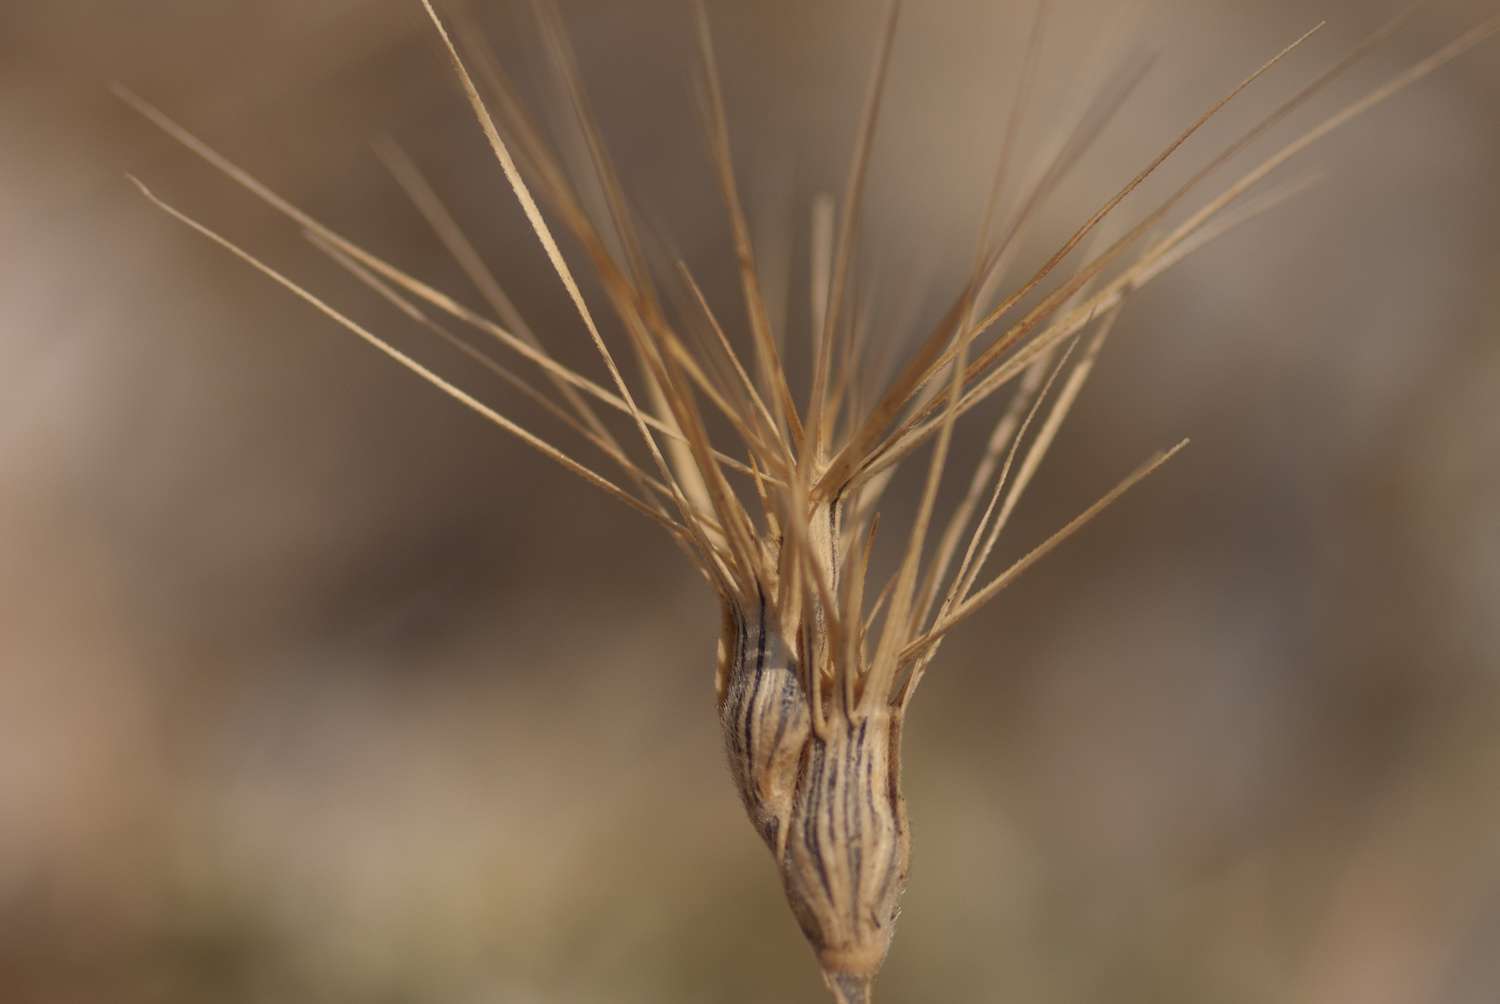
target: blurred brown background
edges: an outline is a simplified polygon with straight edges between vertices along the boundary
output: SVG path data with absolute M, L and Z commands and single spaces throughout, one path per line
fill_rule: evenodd
M 151 209 L 125 182 L 127 170 L 540 430 L 546 417 L 439 351 L 317 257 L 291 228 L 114 101 L 106 85 L 123 80 L 316 215 L 472 303 L 480 302 L 368 149 L 392 135 L 429 171 L 524 310 L 564 358 L 587 360 L 587 344 L 469 117 L 416 0 L 10 0 L 0 8 L 0 996 L 5 1002 L 768 1002 L 821 1000 L 812 963 L 723 772 L 710 684 L 717 615 L 706 589 L 660 533 L 365 349 L 265 280 Z M 912 889 L 882 988 L 883 1001 L 1477 1003 L 1500 999 L 1500 794 L 1500 43 L 1493 42 L 1338 134 L 1287 174 L 1327 173 L 1319 189 L 1211 247 L 1137 297 L 1012 532 L 1012 554 L 1042 538 L 1151 450 L 1191 434 L 1191 450 L 953 637 L 916 703 L 906 770 L 916 838 Z M 1049 212 L 1021 263 L 1034 265 L 1209 102 L 1322 15 L 1331 23 L 1123 208 L 1127 219 L 1397 9 L 1385 0 L 1149 0 L 1131 17 L 1106 0 L 1058 0 L 1027 144 L 1040 151 L 1119 58 L 1138 44 L 1161 51 L 1153 74 Z M 953 292 L 971 243 L 1031 7 L 1008 0 L 908 4 L 872 181 L 867 238 L 892 339 Z M 807 198 L 840 183 L 877 23 L 870 4 L 712 1 L 741 172 L 752 213 L 804 240 Z M 693 105 L 688 4 L 570 0 L 562 5 L 612 145 L 636 200 L 734 310 L 732 263 Z M 1493 3 L 1437 2 L 1296 120 L 1307 125 L 1494 11 Z M 506 67 L 565 137 L 524 3 L 474 5 Z M 983 432 L 972 427 L 957 449 L 971 459 Z

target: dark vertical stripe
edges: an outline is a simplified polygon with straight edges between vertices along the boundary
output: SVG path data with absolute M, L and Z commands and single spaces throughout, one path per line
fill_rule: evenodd
M 757 653 L 751 688 L 746 696 L 742 730 L 744 738 L 744 757 L 747 773 L 747 782 L 753 777 L 755 765 L 753 731 L 751 727 L 752 718 L 763 675 L 766 651 L 766 605 L 763 592 L 758 587 L 757 640 Z

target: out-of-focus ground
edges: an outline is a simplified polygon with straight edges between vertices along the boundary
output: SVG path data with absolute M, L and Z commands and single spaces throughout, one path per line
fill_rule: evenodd
M 587 343 L 477 132 L 415 0 L 10 3 L 0 12 L 0 998 L 8 1002 L 752 1002 L 820 1000 L 812 963 L 724 774 L 710 688 L 717 615 L 707 590 L 662 535 L 355 342 L 265 280 L 150 208 L 124 179 L 129 171 L 539 429 L 546 417 L 431 346 L 318 257 L 291 228 L 113 100 L 106 85 L 121 79 L 317 215 L 472 303 L 480 303 L 368 149 L 392 135 L 432 174 L 514 296 L 561 356 L 587 365 Z M 1333 137 L 1283 176 L 1325 175 L 1319 188 L 1207 249 L 1137 296 L 1010 536 L 1013 555 L 1043 537 L 1153 449 L 1190 434 L 1194 447 L 953 637 L 917 699 L 907 750 L 915 868 L 882 1000 L 1476 1004 L 1500 997 L 1500 41 L 1493 42 Z M 1195 115 L 1319 16 L 1331 22 L 1122 208 L 1132 222 L 1199 163 L 1397 9 L 1385 0 L 1150 2 L 1134 20 L 1104 0 L 1058 0 L 1026 148 L 1043 151 L 1095 84 L 1138 43 L 1161 51 L 1152 75 L 1049 211 L 1021 260 L 1032 266 Z M 971 244 L 1025 33 L 1028 5 L 944 0 L 906 10 L 872 180 L 867 237 L 885 339 L 953 294 Z M 712 2 L 745 191 L 755 216 L 804 240 L 807 198 L 840 184 L 876 27 L 869 5 Z M 733 313 L 732 261 L 693 106 L 688 4 L 565 2 L 586 75 L 632 193 Z M 1283 139 L 1455 36 L 1493 5 L 1435 3 L 1276 136 Z M 496 2 L 478 13 L 501 58 L 560 136 L 567 135 L 525 5 Z M 792 282 L 793 338 L 806 330 L 801 279 Z M 983 436 L 976 424 L 956 447 L 971 461 Z

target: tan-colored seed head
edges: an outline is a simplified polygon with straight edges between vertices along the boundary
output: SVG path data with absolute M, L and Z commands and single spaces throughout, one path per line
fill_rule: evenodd
M 1073 403 L 1126 297 L 1203 244 L 1286 197 L 1245 198 L 1250 189 L 1305 147 L 1500 31 L 1500 18 L 1491 19 L 1282 147 L 1153 244 L 1140 246 L 1209 175 L 1289 116 L 1401 23 L 1399 17 L 1236 139 L 1124 234 L 1049 289 L 1043 287 L 1134 191 L 1207 122 L 1302 40 L 1248 76 L 1122 186 L 1026 280 L 999 298 L 993 293 L 1027 226 L 1121 107 L 1145 70 L 1129 68 L 1102 88 L 1001 229 L 995 209 L 1005 191 L 1017 125 L 1034 72 L 1048 0 L 1040 0 L 971 270 L 938 325 L 911 343 L 907 361 L 885 382 L 865 380 L 870 318 L 855 316 L 856 244 L 864 185 L 897 19 L 894 1 L 881 39 L 842 203 L 819 199 L 812 214 L 811 387 L 799 410 L 762 288 L 733 166 L 728 125 L 706 16 L 698 20 L 704 104 L 715 172 L 725 204 L 745 310 L 748 364 L 683 261 L 670 269 L 690 309 L 680 318 L 667 312 L 630 205 L 605 149 L 555 9 L 541 5 L 545 41 L 584 134 L 592 175 L 584 183 L 602 193 L 609 219 L 595 220 L 577 183 L 472 32 L 467 61 L 430 0 L 423 0 L 485 137 L 609 376 L 600 382 L 558 362 L 524 321 L 411 160 L 387 148 L 385 159 L 503 323 L 470 309 L 313 219 L 140 99 L 121 89 L 125 101 L 300 226 L 315 244 L 402 312 L 540 404 L 619 470 L 608 478 L 422 365 L 299 284 L 157 199 L 163 208 L 271 277 L 332 320 L 539 452 L 664 527 L 715 590 L 725 612 L 715 684 L 732 777 L 755 827 L 775 857 L 787 896 L 836 999 L 865 1004 L 889 946 L 909 864 L 910 840 L 900 786 L 900 736 L 907 703 L 945 635 L 1177 451 L 1160 453 L 1006 571 L 981 585 L 983 567 Z M 870 595 L 865 589 L 881 497 L 899 465 L 933 445 L 915 518 L 888 583 Z M 955 422 L 1013 382 L 1019 385 L 934 546 L 930 536 Z M 629 343 L 634 381 L 605 339 L 548 217 L 581 247 Z M 467 325 L 539 369 L 547 388 L 520 377 L 450 331 L 438 316 Z M 602 416 L 627 417 L 633 454 Z M 737 441 L 715 445 L 712 416 L 726 421 Z

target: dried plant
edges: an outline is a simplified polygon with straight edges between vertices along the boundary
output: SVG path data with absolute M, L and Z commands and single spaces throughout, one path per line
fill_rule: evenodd
M 613 479 L 514 422 L 394 347 L 282 273 L 146 192 L 162 208 L 275 280 L 348 330 L 562 466 L 658 524 L 699 569 L 723 607 L 715 688 L 731 774 L 753 825 L 773 854 L 789 902 L 836 1000 L 865 1002 L 888 951 L 908 873 L 911 836 L 900 784 L 902 727 L 910 701 L 946 635 L 1179 450 L 1180 445 L 1153 457 L 1008 569 L 984 579 L 992 551 L 1075 401 L 1128 295 L 1202 245 L 1296 192 L 1299 184 L 1251 194 L 1269 175 L 1314 142 L 1496 33 L 1500 19 L 1488 21 L 1282 146 L 1167 230 L 1163 225 L 1215 172 L 1317 94 L 1402 23 L 1399 16 L 1223 148 L 1121 236 L 1061 278 L 1063 267 L 1132 192 L 1224 107 L 1312 34 L 1304 35 L 1217 101 L 1091 215 L 1034 273 L 1002 296 L 995 292 L 1027 226 L 1125 102 L 1147 67 L 1128 65 L 1070 126 L 1039 178 L 1015 198 L 1007 195 L 1018 132 L 1038 57 L 1049 0 L 1039 0 L 970 269 L 938 325 L 912 343 L 894 377 L 880 374 L 869 353 L 871 319 L 854 308 L 855 262 L 867 170 L 898 19 L 894 2 L 884 22 L 841 205 L 820 199 L 812 209 L 811 385 L 799 400 L 783 358 L 787 332 L 773 328 L 738 184 L 707 14 L 697 11 L 702 96 L 709 143 L 738 264 L 749 353 L 736 342 L 682 260 L 665 269 L 649 250 L 597 127 L 558 13 L 539 3 L 543 39 L 580 123 L 605 219 L 590 211 L 588 200 L 472 29 L 461 32 L 466 56 L 429 0 L 422 0 L 480 127 L 609 376 L 603 384 L 552 358 L 409 157 L 386 145 L 382 157 L 485 297 L 496 318 L 479 313 L 317 222 L 129 91 L 119 94 L 141 113 L 296 223 L 314 243 L 406 315 L 546 409 L 619 471 Z M 930 446 L 917 513 L 901 544 L 898 567 L 879 590 L 866 585 L 882 497 L 896 470 Z M 937 532 L 937 501 L 956 421 L 1015 384 L 957 505 Z M 601 333 L 588 298 L 553 233 L 556 224 L 580 247 L 628 342 L 632 376 Z M 455 334 L 440 317 L 483 333 L 539 371 L 541 383 L 518 374 Z M 628 418 L 630 449 L 602 415 Z M 734 445 L 714 445 L 713 423 L 732 429 Z

